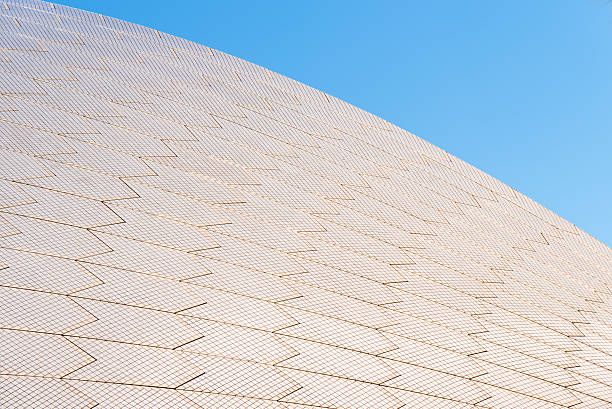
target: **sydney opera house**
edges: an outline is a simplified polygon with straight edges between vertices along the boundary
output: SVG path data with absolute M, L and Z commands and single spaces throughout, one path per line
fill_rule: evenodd
M 508 186 L 407 131 L 322 92 L 225 53 L 148 28 L 88 12 L 33 0 L 0 1 L 0 408 L 267 408 L 290 409 L 327 408 L 579 409 L 612 407 L 612 250 L 562 218 Z

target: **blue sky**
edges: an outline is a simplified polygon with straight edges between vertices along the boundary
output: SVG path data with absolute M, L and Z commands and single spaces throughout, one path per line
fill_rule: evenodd
M 171 33 L 241 57 L 338 97 L 409 130 L 483 170 L 543 204 L 607 244 L 612 246 L 612 4 L 606 0 L 443 0 L 363 1 L 355 0 L 267 1 L 55 0 L 60 3 L 116 17 Z

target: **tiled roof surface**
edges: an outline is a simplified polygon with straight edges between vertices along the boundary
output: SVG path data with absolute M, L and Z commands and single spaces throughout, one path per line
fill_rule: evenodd
M 134 24 L 67 7 L 31 0 L 0 2 L 0 407 L 15 408 L 385 408 L 612 408 L 612 250 L 524 195 L 416 136 L 336 98 L 222 52 Z

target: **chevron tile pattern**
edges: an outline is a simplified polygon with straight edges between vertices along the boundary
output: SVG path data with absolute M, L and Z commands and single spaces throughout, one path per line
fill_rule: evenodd
M 542 206 L 470 165 L 400 128 L 331 96 L 227 54 L 141 26 L 79 10 L 33 0 L 0 1 L 0 408 L 332 408 L 579 409 L 612 407 L 612 250 Z

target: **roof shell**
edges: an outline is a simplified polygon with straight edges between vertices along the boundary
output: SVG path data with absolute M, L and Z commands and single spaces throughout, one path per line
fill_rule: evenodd
M 33 0 L 10 1 L 0 6 L 0 407 L 93 408 L 137 407 L 242 408 L 564 408 L 591 408 L 612 406 L 612 250 L 552 212 L 494 178 L 403 129 L 329 95 L 228 54 L 142 26 L 80 10 Z

